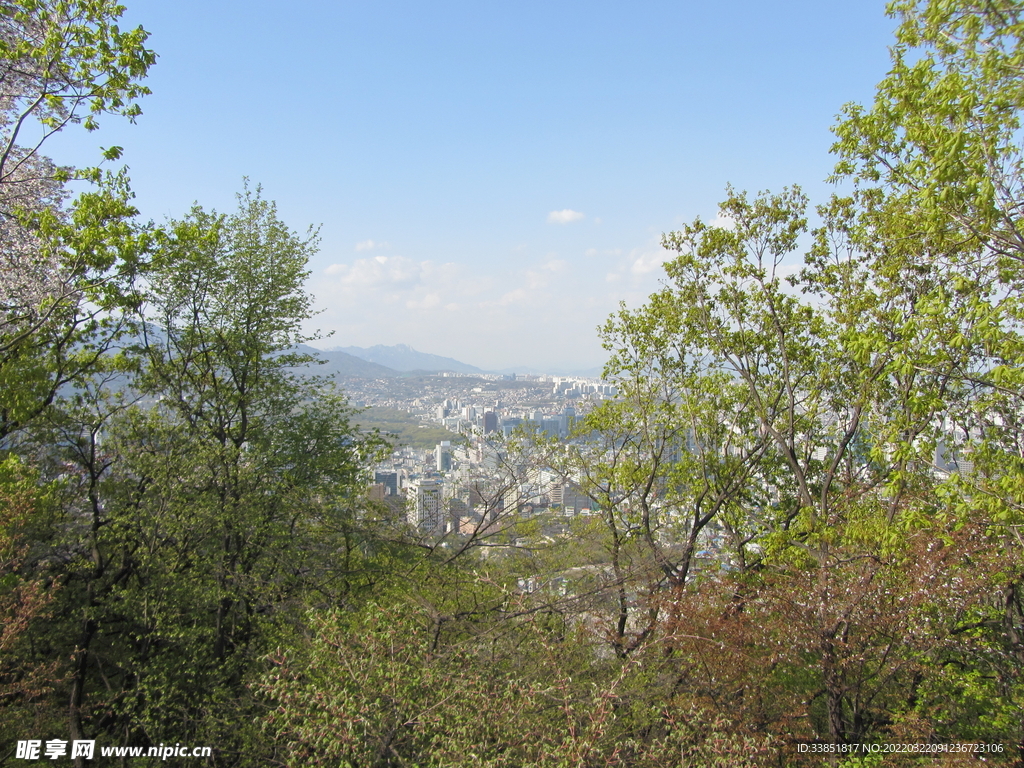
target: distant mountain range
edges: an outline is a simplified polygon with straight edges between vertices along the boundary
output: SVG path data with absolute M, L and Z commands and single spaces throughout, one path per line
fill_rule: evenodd
M 412 373 L 430 373 L 451 372 L 470 374 L 490 373 L 511 374 L 544 374 L 568 376 L 600 377 L 602 370 L 600 366 L 587 369 L 541 369 L 525 366 L 489 371 L 450 358 L 418 351 L 407 345 L 400 344 L 391 346 L 377 345 L 367 348 L 355 346 L 337 347 L 321 350 L 302 345 L 297 350 L 315 355 L 325 362 L 315 371 L 320 374 L 357 377 L 362 378 L 386 378 Z
M 360 358 L 338 350 L 321 350 L 305 345 L 298 345 L 294 350 L 301 353 L 313 355 L 319 360 L 323 361 L 321 365 L 310 367 L 310 372 L 317 375 L 365 378 L 369 379 L 392 378 L 400 375 L 398 371 Z
M 392 346 L 377 345 L 367 348 L 355 346 L 330 348 L 322 354 L 343 353 L 380 366 L 384 366 L 394 371 L 405 372 L 421 371 L 427 373 L 445 372 L 468 373 L 485 373 L 482 369 L 450 358 L 419 352 L 407 345 L 401 344 Z
M 368 379 L 391 378 L 410 373 L 426 374 L 448 372 L 471 374 L 489 373 L 510 374 L 542 374 L 571 376 L 600 377 L 601 367 L 582 370 L 544 370 L 526 366 L 509 368 L 498 371 L 487 371 L 451 358 L 420 352 L 407 345 L 402 344 L 391 346 L 378 345 L 368 348 L 354 346 L 344 347 L 335 347 L 324 350 L 301 344 L 292 351 L 315 356 L 323 363 L 311 368 L 310 372 L 317 375 L 364 378 Z M 146 329 L 151 339 L 160 340 L 164 338 L 164 331 L 151 323 Z M 133 338 L 122 342 L 117 346 L 139 343 L 142 337 Z

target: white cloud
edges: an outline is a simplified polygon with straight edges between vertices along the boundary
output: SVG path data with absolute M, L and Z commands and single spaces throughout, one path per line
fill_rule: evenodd
M 441 303 L 441 299 L 438 293 L 431 292 L 419 299 L 411 299 L 406 302 L 406 306 L 411 309 L 433 309 L 438 307 Z
M 719 211 L 715 218 L 708 222 L 708 226 L 729 230 L 732 230 L 735 226 L 735 220 Z
M 660 234 L 652 230 L 628 245 L 600 237 L 600 231 L 591 229 L 592 213 L 574 220 L 555 211 L 551 227 L 560 220 L 577 226 L 590 242 L 559 249 L 508 246 L 500 259 L 427 258 L 427 254 L 396 255 L 397 248 L 368 247 L 355 254 L 350 241 L 334 259 L 339 263 L 322 262 L 309 287 L 324 310 L 316 324 L 338 333 L 333 343 L 362 345 L 407 343 L 421 350 L 445 354 L 482 367 L 499 368 L 555 358 L 561 365 L 567 350 L 580 359 L 602 360 L 600 341 L 594 331 L 622 301 L 631 307 L 640 307 L 665 279 L 663 265 L 677 254 L 660 247 Z M 559 353 L 550 352 L 552 346 L 561 346 Z M 727 224 L 723 217 L 714 223 Z
M 417 259 L 371 251 L 345 257 L 313 277 L 310 287 L 324 311 L 315 324 L 337 332 L 332 344 L 346 344 L 407 343 L 419 349 L 448 355 L 482 367 L 543 364 L 554 358 L 560 366 L 568 366 L 567 349 L 583 368 L 601 361 L 603 353 L 593 328 L 601 323 L 623 293 L 621 286 L 637 279 L 628 272 L 631 261 L 625 253 L 616 259 L 625 282 L 604 287 L 605 265 L 598 269 L 580 270 L 581 257 L 548 252 L 534 260 L 518 259 L 502 272 L 486 272 L 480 262 L 455 263 Z M 549 355 L 548 345 L 537 341 L 560 338 L 562 334 L 574 341 L 555 355 Z M 442 339 L 450 349 L 439 346 Z
M 527 294 L 525 290 L 521 288 L 506 293 L 499 299 L 498 304 L 505 306 L 516 303 L 521 303 L 527 298 Z
M 664 263 L 672 258 L 672 253 L 664 249 L 660 249 L 656 251 L 648 251 L 640 253 L 636 250 L 630 253 L 630 258 L 634 260 L 630 268 L 632 273 L 636 275 L 643 275 L 652 272 L 661 268 Z
M 338 276 L 338 282 L 344 287 L 360 288 L 389 285 L 396 286 L 419 283 L 425 268 L 430 262 L 417 262 L 401 256 L 390 257 L 378 256 L 371 258 L 356 259 L 352 264 L 337 263 L 328 266 L 325 271 L 328 275 Z
M 548 214 L 547 219 L 548 223 L 563 224 L 567 224 L 572 222 L 581 220 L 585 218 L 585 214 L 580 212 L 569 209 L 564 209 L 560 211 L 553 211 Z
M 407 311 L 436 313 L 440 309 L 452 313 L 466 308 L 493 289 L 494 280 L 491 276 L 468 273 L 464 266 L 449 262 L 441 263 L 428 260 L 417 261 L 403 256 L 376 255 L 355 259 L 348 263 L 336 263 L 327 267 L 319 284 L 311 286 L 314 294 L 339 307 L 346 307 L 367 317 L 379 318 L 381 313 L 395 313 L 397 307 L 404 307 Z
M 531 291 L 538 291 L 547 287 L 549 283 L 548 276 L 541 272 L 528 270 L 525 274 L 527 288 Z
M 360 252 L 362 251 L 366 251 L 388 247 L 389 243 L 385 242 L 377 242 L 371 239 L 359 242 L 355 246 L 355 250 Z

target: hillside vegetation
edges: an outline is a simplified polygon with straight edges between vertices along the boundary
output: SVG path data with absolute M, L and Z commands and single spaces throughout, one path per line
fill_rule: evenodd
M 420 419 L 402 410 L 380 407 L 370 407 L 356 413 L 354 420 L 361 429 L 379 430 L 383 437 L 395 448 L 407 446 L 422 450 L 432 450 L 439 442 L 450 441 L 454 444 L 465 440 L 462 436 L 432 424 L 426 424 Z
M 812 228 L 807 197 L 797 187 L 754 195 L 727 189 L 716 226 L 697 219 L 668 234 L 664 286 L 638 308 L 620 308 L 600 331 L 619 396 L 586 413 L 570 442 L 527 433 L 481 446 L 488 470 L 454 495 L 403 508 L 371 500 L 369 471 L 391 451 L 367 426 L 427 448 L 452 436 L 385 408 L 355 413 L 300 348 L 313 308 L 305 287 L 318 236 L 292 229 L 257 186 L 245 184 L 231 212 L 195 207 L 160 226 L 140 219 L 125 174 L 56 168 L 19 130 L 28 123 L 50 133 L 137 111 L 152 53 L 144 30 L 119 27 L 122 8 L 104 0 L 10 0 L 0 7 L 0 236 L 4 244 L 0 307 L 0 764 L 56 759 L 89 765 L 73 742 L 122 747 L 212 746 L 205 764 L 223 766 L 638 767 L 1024 765 L 1024 154 L 1024 8 L 1014 0 L 896 0 L 892 65 L 870 106 L 847 106 L 835 127 L 835 171 L 844 193 L 818 202 Z M 585 514 L 564 516 L 566 493 Z M 135 766 L 164 765 L 156 756 L 133 758 Z

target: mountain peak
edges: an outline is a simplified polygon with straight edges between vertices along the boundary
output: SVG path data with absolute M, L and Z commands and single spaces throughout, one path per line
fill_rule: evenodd
M 353 346 L 347 347 L 335 347 L 334 350 L 344 352 L 364 360 L 386 366 L 394 370 L 406 372 L 411 371 L 438 372 L 448 371 L 463 373 L 482 373 L 481 369 L 454 359 L 417 351 L 407 344 L 398 344 L 393 346 L 377 345 L 367 348 Z

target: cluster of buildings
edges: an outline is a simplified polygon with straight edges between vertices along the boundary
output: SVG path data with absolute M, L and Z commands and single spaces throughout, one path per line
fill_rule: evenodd
M 502 447 L 519 431 L 537 433 L 552 439 L 571 440 L 575 424 L 603 399 L 616 395 L 614 387 L 602 381 L 563 377 L 494 378 L 462 377 L 432 377 L 433 393 L 402 401 L 400 405 L 427 424 L 436 424 L 462 437 L 439 442 L 431 451 L 401 448 L 376 470 L 372 496 L 391 505 L 408 524 L 425 535 L 491 534 L 510 526 L 512 522 L 544 513 L 547 521 L 589 514 L 597 506 L 571 477 L 560 476 L 548 468 L 518 464 Z M 932 468 L 940 475 L 972 471 L 972 462 L 961 446 L 977 435 L 957 435 L 952 425 L 944 422 L 938 427 L 944 439 L 938 439 Z M 808 457 L 825 462 L 829 450 L 824 446 L 815 446 Z M 695 446 L 683 443 L 677 450 L 692 451 Z M 776 497 L 773 488 L 765 488 L 769 499 Z M 708 547 L 716 549 L 716 541 L 709 540 Z
M 471 377 L 445 377 L 441 385 L 450 384 L 443 397 L 417 398 L 400 404 L 427 424 L 436 424 L 462 437 L 439 442 L 431 452 L 402 447 L 376 469 L 371 497 L 391 505 L 412 526 L 424 534 L 477 534 L 497 532 L 509 521 L 550 511 L 557 517 L 589 513 L 592 504 L 575 483 L 547 469 L 517 465 L 504 448 L 504 442 L 518 431 L 538 433 L 548 438 L 568 440 L 578 420 L 604 398 L 614 396 L 616 388 L 600 381 L 565 377 L 508 377 L 493 382 Z
M 515 545 L 536 541 L 535 536 L 549 539 L 569 532 L 571 518 L 597 513 L 599 504 L 585 492 L 577 478 L 560 474 L 549 468 L 530 463 L 508 447 L 515 445 L 517 431 L 539 434 L 552 440 L 571 441 L 578 421 L 601 400 L 615 395 L 614 387 L 600 382 L 563 378 L 536 378 L 510 386 L 494 386 L 476 379 L 462 379 L 465 386 L 405 402 L 406 408 L 427 423 L 440 425 L 462 437 L 438 442 L 431 451 L 401 448 L 376 469 L 371 496 L 390 507 L 413 530 L 425 537 L 487 537 L 488 543 Z M 731 534 L 717 519 L 700 532 L 693 550 L 693 572 L 737 568 Z M 981 435 L 959 431 L 945 419 L 936 427 L 940 436 L 935 447 L 932 468 L 939 477 L 974 469 L 966 446 Z M 673 535 L 686 528 L 684 520 L 672 521 L 681 511 L 667 508 L 660 511 L 667 516 L 654 534 L 660 545 L 671 551 L 682 545 Z M 665 459 L 670 462 L 698 448 L 688 436 Z M 811 461 L 828 462 L 829 448 L 825 445 L 809 446 L 807 456 Z M 525 591 L 565 587 L 524 578 L 519 588 Z M 779 502 L 778 490 L 765 480 L 765 505 Z M 753 531 L 761 526 L 756 510 L 746 524 Z M 745 546 L 752 554 L 761 551 L 755 539 Z M 533 520 L 538 523 L 528 528 L 519 523 Z M 740 441 L 724 450 L 739 450 Z
M 391 459 L 375 471 L 371 497 L 388 504 L 405 517 L 408 524 L 424 534 L 448 534 L 475 535 L 492 534 L 507 528 L 512 522 L 547 512 L 566 517 L 591 513 L 592 502 L 573 481 L 550 470 L 513 463 L 499 444 L 478 435 L 460 444 L 443 441 L 431 452 L 422 452 L 406 448 L 396 452 Z

